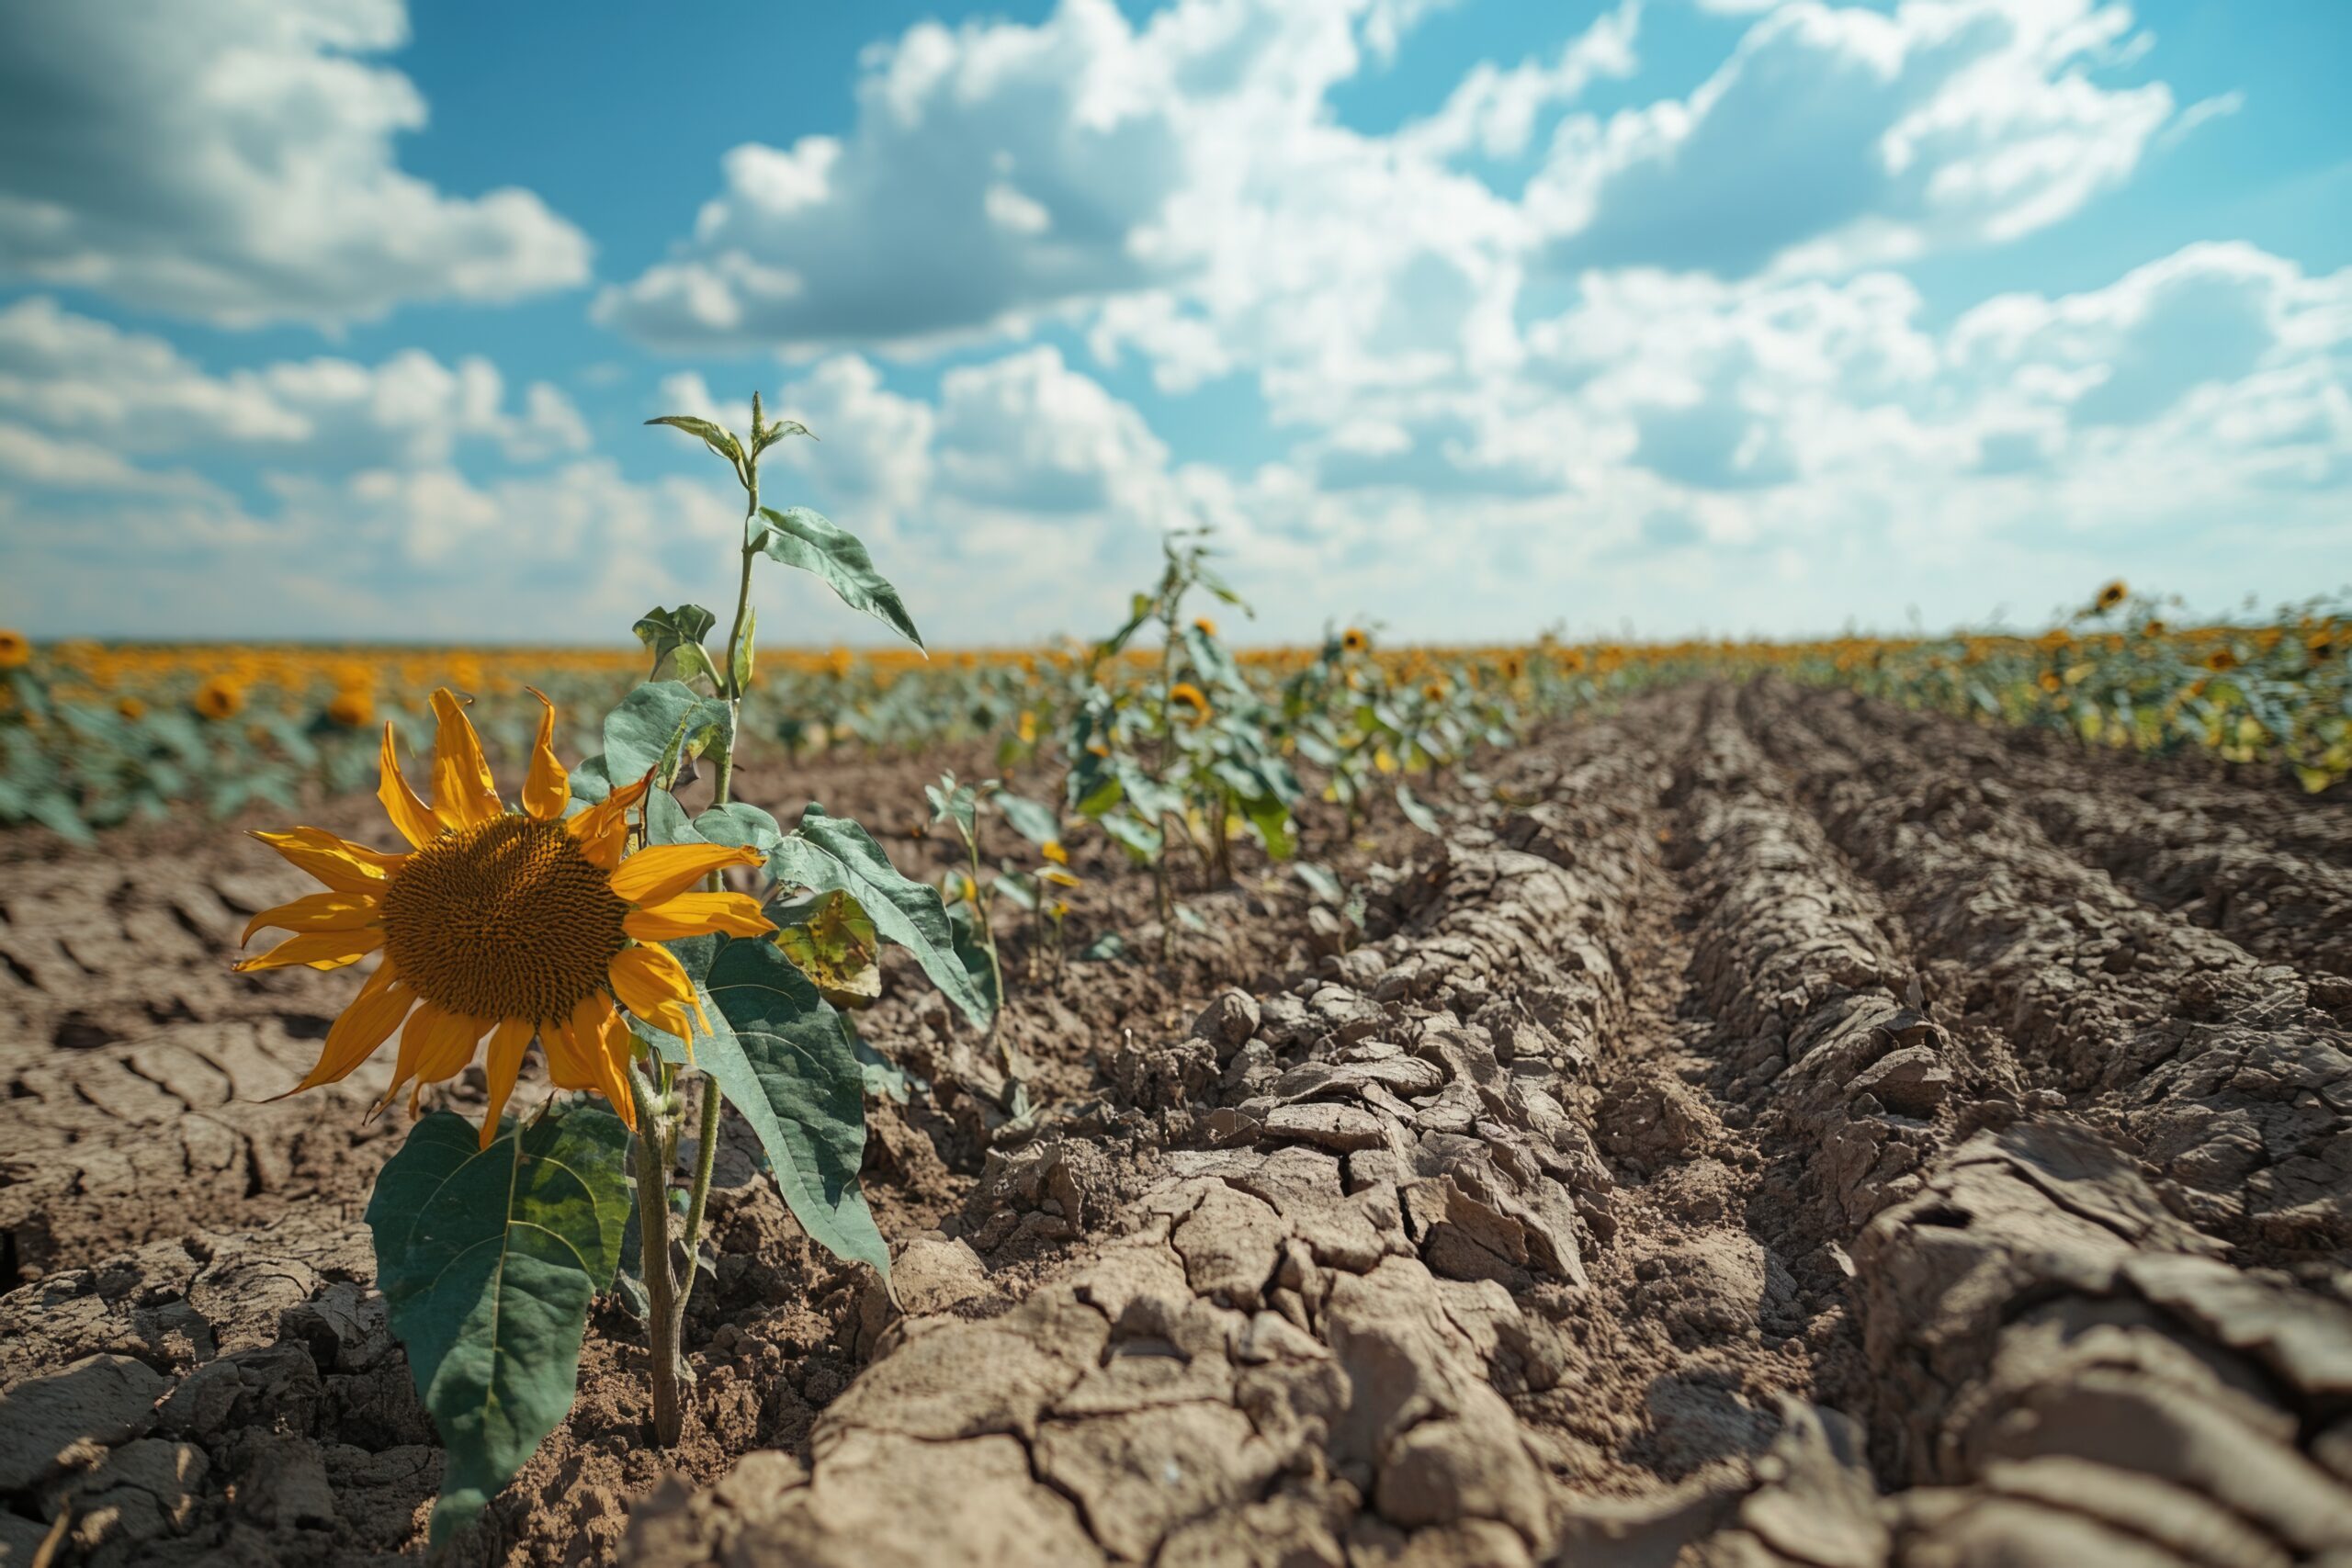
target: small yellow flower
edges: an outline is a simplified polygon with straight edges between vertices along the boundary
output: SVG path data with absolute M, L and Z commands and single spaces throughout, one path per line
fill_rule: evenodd
M 2238 661 L 2233 650 L 2226 646 L 2219 646 L 2208 652 L 2202 661 L 2204 668 L 2216 672 L 2225 672 L 2234 668 Z
M 2113 608 L 2123 602 L 2128 593 L 2127 585 L 2121 579 L 2109 581 L 2098 593 L 2095 608 L 2103 612 Z
M 1066 849 L 1058 840 L 1047 840 L 1041 846 L 1040 852 L 1046 861 L 1057 865 L 1068 865 L 1069 856 Z
M 31 657 L 31 644 L 22 633 L 9 629 L 0 629 L 0 670 L 12 670 L 21 668 L 29 663 Z
M 1056 899 L 1046 905 L 1046 913 L 1057 923 L 1066 918 L 1069 912 L 1070 907 L 1066 901 Z
M 225 675 L 214 675 L 199 686 L 192 700 L 195 710 L 207 720 L 220 721 L 233 716 L 243 707 L 244 696 L 242 687 L 232 679 Z
M 360 728 L 370 723 L 373 716 L 372 699 L 368 692 L 347 689 L 340 692 L 327 704 L 326 715 L 334 723 L 347 728 Z
M 1019 716 L 1017 726 L 1018 739 L 1024 745 L 1035 743 L 1037 736 L 1037 724 L 1035 713 L 1024 709 Z
M 1445 682 L 1433 680 L 1426 683 L 1423 688 L 1423 696 L 1431 702 L 1442 701 L 1446 696 L 1449 689 Z
M 1039 881 L 1052 886 L 1063 887 L 1074 887 L 1080 885 L 1080 879 L 1071 873 L 1058 867 L 1048 867 L 1038 874 Z
M 1348 652 L 1360 653 L 1369 649 L 1369 639 L 1367 634 L 1358 627 L 1349 627 L 1344 632 L 1341 638 L 1342 648 Z
M 1190 722 L 1197 725 L 1206 719 L 1211 709 L 1208 700 L 1199 687 L 1191 682 L 1178 682 L 1169 693 L 1169 703 L 1171 709 L 1184 709 Z

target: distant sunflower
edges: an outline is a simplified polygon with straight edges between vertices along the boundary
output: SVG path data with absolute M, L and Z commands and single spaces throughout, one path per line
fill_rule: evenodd
M 2112 609 L 2122 603 L 2128 594 L 2127 585 L 2121 579 L 2109 581 L 2099 592 L 2095 602 L 2095 608 L 2101 612 Z
M 2203 667 L 2215 672 L 2224 672 L 2233 669 L 2237 665 L 2238 660 L 2233 650 L 2226 646 L 2217 646 L 2207 653 L 2202 660 Z
M 1342 634 L 1341 646 L 1347 652 L 1359 653 L 1365 651 L 1369 647 L 1369 637 L 1361 628 L 1349 627 Z
M 134 695 L 126 694 L 117 699 L 116 709 L 119 716 L 125 720 L 134 722 L 143 717 L 147 710 L 144 701 Z
M 1169 702 L 1170 709 L 1185 709 L 1188 721 L 1194 724 L 1202 723 L 1209 716 L 1210 706 L 1208 699 L 1199 687 L 1192 682 L 1177 682 L 1169 693 Z
M 236 681 L 227 675 L 217 675 L 208 679 L 198 689 L 191 702 L 198 714 L 208 720 L 221 721 L 233 716 L 243 708 L 244 698 L 243 688 Z
M 1217 626 L 1213 618 L 1202 616 L 1193 619 L 1193 626 L 1205 637 L 1214 637 L 1217 635 Z
M 333 723 L 346 728 L 358 728 L 369 723 L 373 716 L 372 699 L 367 691 L 348 688 L 339 691 L 329 702 L 325 710 L 326 716 Z
M 569 776 L 552 751 L 555 709 L 546 697 L 518 814 L 503 807 L 474 730 L 454 694 L 444 687 L 432 697 L 438 722 L 428 807 L 400 773 L 391 724 L 384 726 L 379 796 L 411 851 L 383 854 L 311 827 L 254 834 L 329 889 L 254 916 L 243 937 L 270 927 L 298 933 L 267 953 L 236 964 L 241 973 L 298 965 L 333 971 L 380 949 L 384 959 L 330 1030 L 316 1066 L 289 1094 L 343 1079 L 400 1030 L 393 1080 L 380 1103 L 458 1075 L 488 1035 L 483 1147 L 492 1140 L 531 1039 L 537 1036 L 557 1088 L 601 1092 L 632 1128 L 636 1118 L 628 1076 L 632 1037 L 616 1005 L 682 1038 L 701 1010 L 689 976 L 660 942 L 718 932 L 757 938 L 775 929 L 747 895 L 695 890 L 706 875 L 725 866 L 763 863 L 756 850 L 711 844 L 650 846 L 624 858 L 628 810 L 648 793 L 650 774 L 567 820 Z
M 22 633 L 9 629 L 0 629 L 0 671 L 18 669 L 29 664 L 31 657 L 31 644 Z

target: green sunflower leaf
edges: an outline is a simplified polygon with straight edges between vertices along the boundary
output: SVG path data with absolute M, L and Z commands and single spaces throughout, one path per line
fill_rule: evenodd
M 379 1176 L 367 1213 L 390 1327 L 406 1349 L 415 1384 L 447 1449 L 441 1493 L 432 1513 L 429 1536 L 435 1547 L 475 1517 L 530 1457 L 572 1404 L 589 1302 L 613 1283 L 630 1201 L 625 1167 L 628 1133 L 618 1119 L 602 1109 L 573 1104 L 519 1127 L 510 1121 L 485 1150 L 472 1123 L 446 1111 L 421 1119 Z
M 767 525 L 754 538 L 754 546 L 779 563 L 812 573 L 830 585 L 843 603 L 883 622 L 920 649 L 925 645 L 896 589 L 879 574 L 861 540 L 812 510 L 797 506 L 783 512 L 763 507 L 759 513 Z
M 767 942 L 721 939 L 703 981 L 713 1029 L 695 1042 L 694 1064 L 709 1076 L 758 1136 L 788 1208 L 810 1235 L 840 1257 L 869 1262 L 887 1277 L 890 1259 L 857 1179 L 865 1137 L 863 1105 L 865 1072 L 837 1013 L 775 946 Z M 639 1024 L 639 1031 L 673 1062 L 684 1060 L 681 1042 Z

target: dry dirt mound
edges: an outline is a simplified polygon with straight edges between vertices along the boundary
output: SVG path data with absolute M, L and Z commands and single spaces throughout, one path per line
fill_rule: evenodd
M 1125 965 L 1042 983 L 1020 1026 L 1052 1097 L 1042 1117 L 1009 1123 L 967 1083 L 942 1021 L 916 999 L 876 1010 L 867 1038 L 931 1080 L 902 1107 L 879 1100 L 868 1181 L 899 1250 L 893 1291 L 813 1251 L 741 1159 L 723 1158 L 714 1290 L 696 1293 L 697 1397 L 675 1476 L 646 1448 L 627 1318 L 602 1309 L 576 1412 L 459 1551 L 504 1562 L 996 1563 L 2242 1564 L 2352 1561 L 2352 992 L 2344 976 L 2342 819 L 2291 797 L 2092 758 L 1807 690 L 1671 692 L 1506 760 L 1442 841 L 1388 832 L 1356 869 L 1373 887 L 1366 939 L 1340 952 L 1297 902 L 1261 888 L 1209 896 L 1180 970 Z M 0 1301 L 0 1560 L 46 1536 L 87 1561 L 345 1561 L 414 1549 L 439 1458 L 373 1293 L 353 1198 L 385 1145 L 353 1140 L 349 1107 L 249 1105 L 264 1065 L 300 1056 L 297 998 L 220 988 L 220 922 L 198 899 L 145 994 L 187 999 L 141 1024 L 138 979 L 102 975 L 105 940 L 28 960 L 16 867 L 0 933 L 29 1042 L 10 1051 L 9 1153 L 35 1149 L 0 1195 L 23 1285 Z M 107 904 L 127 931 L 158 886 L 131 879 Z M 141 1182 L 173 1170 L 165 1213 L 137 1213 Z M 215 1066 L 229 1089 L 198 1092 L 176 1051 Z

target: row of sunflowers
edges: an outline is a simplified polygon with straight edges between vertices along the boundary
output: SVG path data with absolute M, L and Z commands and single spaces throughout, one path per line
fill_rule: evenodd
M 1789 642 L 1565 643 L 1549 638 L 1525 648 L 1377 648 L 1362 629 L 1328 638 L 1388 691 L 1422 694 L 1423 704 L 1503 705 L 1509 729 L 1636 682 L 1708 673 L 1738 678 L 1774 669 L 1800 681 L 1847 685 L 1911 706 L 2064 731 L 2086 746 L 2209 754 L 2233 764 L 2286 769 L 2314 792 L 2352 774 L 2352 610 L 2323 601 L 2287 609 L 2260 623 L 2178 625 L 2173 604 L 2133 594 L 2112 582 L 2080 615 L 2041 632 Z M 645 673 L 646 650 L 33 643 L 0 629 L 0 825 L 37 822 L 74 838 L 193 807 L 216 815 L 367 786 L 382 721 L 424 722 L 434 687 L 462 690 L 493 754 L 524 756 L 539 710 L 526 689 L 544 691 L 565 711 L 600 711 Z M 779 716 L 749 739 L 801 756 L 842 748 L 898 753 L 995 737 L 1010 759 L 1050 749 L 1095 690 L 1148 680 L 1159 660 L 1151 647 L 1125 647 L 1109 660 L 1071 643 L 1037 649 L 922 654 L 912 649 L 779 650 L 766 656 Z M 1321 645 L 1233 650 L 1229 662 L 1270 698 L 1327 659 Z M 1178 703 L 1210 701 L 1196 682 L 1170 694 Z

